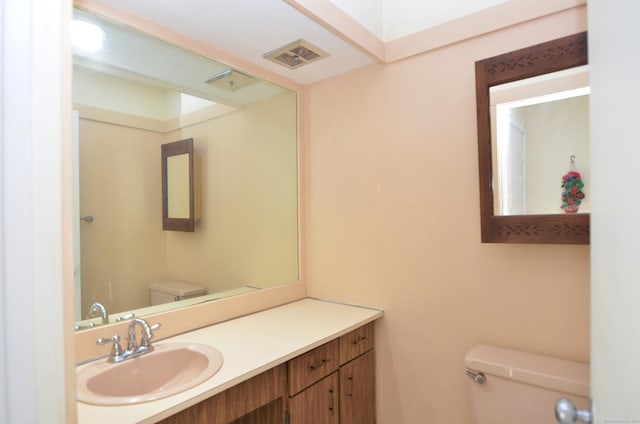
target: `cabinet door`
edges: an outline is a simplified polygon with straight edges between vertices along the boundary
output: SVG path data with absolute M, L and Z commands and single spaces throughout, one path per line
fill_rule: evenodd
M 346 424 L 372 424 L 376 422 L 375 399 L 375 374 L 374 350 L 370 350 L 365 354 L 342 366 L 339 371 L 340 377 L 340 422 Z
M 289 406 L 290 424 L 338 424 L 339 420 L 338 405 L 338 374 L 336 371 L 293 397 L 289 401 Z

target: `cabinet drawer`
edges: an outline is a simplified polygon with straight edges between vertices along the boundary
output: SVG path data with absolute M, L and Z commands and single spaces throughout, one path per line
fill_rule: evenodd
M 289 361 L 288 365 L 289 395 L 292 396 L 338 369 L 339 353 L 339 340 L 336 339 L 300 356 Z
M 374 323 L 372 322 L 340 337 L 340 365 L 344 364 L 374 347 Z

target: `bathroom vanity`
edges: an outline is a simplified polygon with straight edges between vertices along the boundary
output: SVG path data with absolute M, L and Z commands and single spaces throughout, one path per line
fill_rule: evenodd
M 374 345 L 374 320 L 382 316 L 382 310 L 341 304 L 312 299 L 304 299 L 292 303 L 190 332 L 155 343 L 199 343 L 215 347 L 222 353 L 224 360 L 222 367 L 213 377 L 201 384 L 178 394 L 151 402 L 119 406 L 100 406 L 78 402 L 78 418 L 80 423 L 143 422 L 182 423 L 212 422 L 217 423 L 285 423 L 308 422 L 308 417 L 328 423 L 375 422 Z

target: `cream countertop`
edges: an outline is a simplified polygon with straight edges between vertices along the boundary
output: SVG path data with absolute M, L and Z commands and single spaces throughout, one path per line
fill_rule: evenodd
M 189 342 L 206 344 L 214 347 L 222 353 L 224 360 L 222 368 L 212 378 L 193 388 L 173 396 L 152 402 L 123 406 L 98 406 L 77 402 L 79 423 L 95 424 L 106 423 L 153 423 L 225 390 L 233 386 L 357 328 L 382 316 L 381 310 L 358 306 L 354 306 L 312 299 L 304 299 L 292 303 L 172 337 L 156 343 Z

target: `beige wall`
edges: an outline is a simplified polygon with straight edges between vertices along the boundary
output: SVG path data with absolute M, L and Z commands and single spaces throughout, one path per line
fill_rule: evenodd
M 527 210 L 531 213 L 562 213 L 560 197 L 563 190 L 561 186 L 561 178 L 570 169 L 570 156 L 575 155 L 576 169 L 580 173 L 585 186 L 583 190 L 586 196 L 580 206 L 580 212 L 590 212 L 591 194 L 590 180 L 589 127 L 588 123 L 589 109 L 589 96 L 580 96 L 553 102 L 525 107 L 527 123 Z
M 288 92 L 263 102 L 253 104 L 219 119 L 211 120 L 166 134 L 165 143 L 193 137 L 195 153 L 202 156 L 202 217 L 194 233 L 167 232 L 167 277 L 181 279 L 208 286 L 209 291 L 219 291 L 245 285 L 268 287 L 285 282 L 293 282 L 298 280 L 297 251 L 297 205 L 296 96 L 294 92 Z
M 165 238 L 162 228 L 160 150 L 163 134 L 81 118 L 79 127 L 80 139 L 80 216 L 92 215 L 95 219 L 92 223 L 81 222 L 82 306 L 83 314 L 87 313 L 89 305 L 96 301 L 102 302 L 109 312 L 123 311 L 149 304 L 149 283 L 161 277 L 165 268 Z
M 267 287 L 298 280 L 297 251 L 297 195 L 295 93 L 291 92 L 248 106 L 241 110 L 166 134 L 86 119 L 80 119 L 80 182 L 81 216 L 91 215 L 96 219 L 91 223 L 81 222 L 82 300 L 83 318 L 92 302 L 101 301 L 110 313 L 149 306 L 149 283 L 159 279 L 176 279 L 201 285 L 210 293 L 248 285 Z M 202 155 L 202 217 L 194 233 L 162 231 L 160 144 L 193 137 L 196 153 Z
M 181 112 L 180 94 L 174 91 L 159 88 L 106 74 L 102 72 L 93 71 L 81 66 L 75 65 L 73 69 L 74 102 L 78 104 L 89 105 L 94 107 L 162 121 L 179 116 Z
M 308 283 L 308 295 L 382 307 L 386 314 L 377 327 L 377 379 L 379 423 L 467 424 L 471 422 L 463 360 L 466 352 L 476 343 L 486 343 L 582 361 L 589 361 L 589 246 L 480 244 L 474 61 L 586 29 L 585 7 L 516 26 L 387 65 L 375 65 L 307 87 L 304 93 L 302 162 L 303 166 L 303 279 Z

